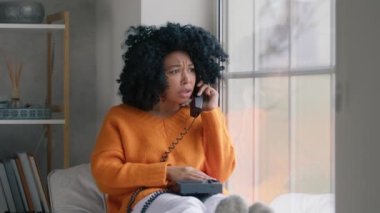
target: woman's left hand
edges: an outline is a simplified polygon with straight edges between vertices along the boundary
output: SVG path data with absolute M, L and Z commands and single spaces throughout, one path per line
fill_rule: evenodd
M 198 87 L 198 91 L 197 95 L 199 96 L 203 95 L 204 97 L 203 106 L 202 110 L 207 111 L 209 111 L 217 107 L 218 105 L 218 99 L 219 95 L 217 90 L 212 87 L 208 84 L 206 84 L 202 81 L 201 81 L 195 86 Z

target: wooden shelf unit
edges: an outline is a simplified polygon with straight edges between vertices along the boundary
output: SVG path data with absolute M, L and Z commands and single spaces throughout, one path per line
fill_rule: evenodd
M 20 31 L 41 30 L 45 30 L 47 35 L 47 49 L 46 62 L 47 74 L 46 89 L 47 93 L 46 102 L 47 106 L 51 108 L 53 112 L 59 112 L 63 113 L 63 117 L 58 118 L 35 120 L 0 120 L 0 125 L 45 125 L 46 129 L 47 149 L 47 167 L 48 173 L 52 168 L 52 153 L 53 149 L 52 140 L 52 132 L 51 125 L 63 125 L 63 160 L 64 168 L 70 167 L 69 124 L 69 73 L 70 69 L 69 52 L 69 39 L 70 35 L 69 20 L 69 11 L 62 11 L 49 15 L 47 15 L 45 24 L 0 24 L 0 30 L 15 31 L 15 32 Z M 53 70 L 52 33 L 58 30 L 63 32 L 63 106 L 56 109 L 54 109 L 52 101 L 52 94 L 53 84 L 52 80 L 53 74 Z M 56 22 L 61 22 L 57 24 Z

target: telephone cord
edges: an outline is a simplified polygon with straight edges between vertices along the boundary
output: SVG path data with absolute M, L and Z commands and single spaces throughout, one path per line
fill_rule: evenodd
M 132 206 L 138 194 L 145 189 L 147 188 L 145 187 L 141 187 L 139 188 L 135 191 L 133 193 L 128 203 L 127 207 L 127 211 L 125 212 L 130 213 L 131 213 L 133 209 L 132 210 Z
M 191 128 L 195 120 L 195 118 L 194 117 L 189 127 L 185 127 L 182 132 L 180 132 L 179 136 L 169 145 L 168 150 L 164 152 L 161 158 L 160 162 L 166 162 L 169 154 L 174 150 L 176 146 L 183 138 L 188 132 Z
M 145 213 L 150 206 L 156 198 L 162 194 L 169 192 L 171 191 L 168 189 L 163 189 L 158 191 L 157 191 L 152 194 L 148 200 L 147 200 L 142 208 L 141 213 Z

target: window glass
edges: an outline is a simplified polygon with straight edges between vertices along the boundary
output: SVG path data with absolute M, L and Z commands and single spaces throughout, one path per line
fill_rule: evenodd
M 236 150 L 237 158 L 237 166 L 227 185 L 230 193 L 242 195 L 248 202 L 260 201 L 269 204 L 282 195 L 292 193 L 319 194 L 334 194 L 334 176 L 334 124 L 334 59 L 334 0 L 244 0 L 238 1 L 220 0 L 227 3 L 226 14 L 222 13 L 223 18 L 222 29 L 226 46 L 230 58 L 223 80 L 221 95 L 223 109 L 226 113 L 229 127 Z

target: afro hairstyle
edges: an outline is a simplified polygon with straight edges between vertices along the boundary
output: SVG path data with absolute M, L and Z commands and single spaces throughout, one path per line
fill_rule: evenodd
M 194 65 L 197 80 L 201 79 L 206 83 L 215 83 L 224 67 L 218 63 L 226 61 L 228 57 L 215 37 L 210 33 L 199 27 L 191 25 L 182 25 L 175 23 L 169 23 L 158 28 L 154 26 L 139 26 L 129 28 L 126 33 L 126 38 L 122 46 L 126 50 L 123 56 L 124 66 L 117 82 L 119 83 L 119 93 L 122 97 L 122 103 L 147 111 L 151 110 L 155 104 L 159 102 L 161 96 L 165 91 L 167 87 L 167 79 L 165 75 L 163 65 L 165 57 L 173 51 L 184 51 L 189 55 Z

